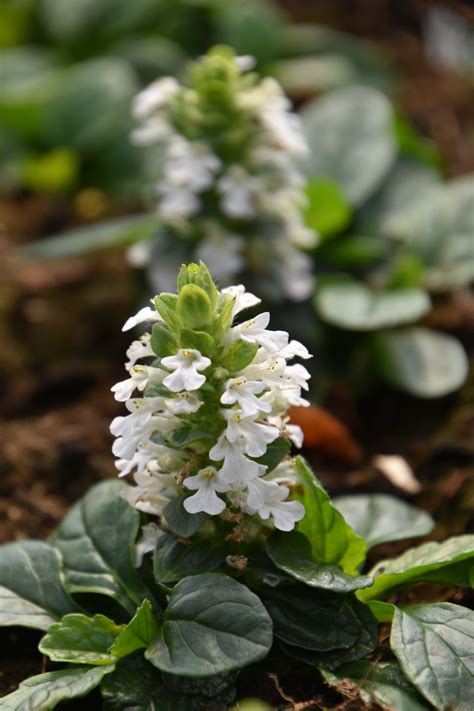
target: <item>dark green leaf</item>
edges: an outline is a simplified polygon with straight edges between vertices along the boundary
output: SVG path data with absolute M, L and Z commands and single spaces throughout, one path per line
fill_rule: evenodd
M 137 606 L 150 594 L 138 575 L 135 566 L 135 543 L 140 525 L 140 514 L 121 497 L 124 483 L 114 480 L 98 483 L 73 508 L 61 524 L 53 536 L 52 542 L 62 553 L 65 565 L 67 586 L 71 593 L 96 593 L 110 596 L 117 600 L 130 614 L 134 614 Z
M 61 558 L 57 550 L 50 545 L 41 541 L 24 541 L 0 546 L 0 626 L 25 626 L 45 630 L 65 614 L 80 609 L 69 596 L 64 587 L 64 575 Z
M 174 535 L 166 534 L 159 539 L 154 556 L 154 574 L 158 583 L 167 583 L 174 582 L 184 577 L 212 571 L 223 563 L 226 553 L 223 546 L 219 546 L 214 542 L 206 540 L 197 541 L 186 544 L 181 543 Z
M 175 498 L 166 506 L 163 512 L 164 518 L 169 529 L 177 536 L 185 538 L 189 538 L 196 533 L 209 517 L 207 513 L 190 514 L 184 509 L 183 502 L 187 495 L 183 495 Z
M 376 335 L 374 342 L 374 354 L 379 374 L 391 384 L 416 396 L 425 398 L 442 397 L 458 389 L 464 383 L 468 369 L 468 361 L 461 343 L 451 336 L 424 328 L 407 328 L 407 329 L 382 332 Z
M 339 565 L 344 572 L 350 575 L 357 575 L 360 564 L 365 560 L 366 548 L 365 542 L 357 536 L 332 503 L 328 495 L 303 458 L 297 457 L 296 466 L 303 490 L 302 494 L 294 491 L 294 498 L 302 502 L 305 507 L 306 515 L 297 525 L 297 530 L 304 534 L 310 542 L 314 559 L 323 563 Z
M 268 445 L 266 453 L 261 457 L 255 459 L 255 461 L 267 467 L 267 473 L 273 471 L 288 453 L 290 451 L 291 447 L 289 440 L 284 437 L 279 437 Z
M 203 355 L 208 356 L 212 354 L 214 346 L 214 340 L 209 334 L 203 331 L 196 331 L 186 328 L 182 328 L 180 334 L 180 343 L 182 348 L 198 349 Z
M 131 621 L 127 624 L 114 641 L 110 651 L 115 657 L 120 658 L 129 654 L 141 648 L 146 648 L 156 637 L 159 629 L 157 620 L 154 614 L 152 606 L 149 600 L 144 600 L 142 604 L 137 610 Z
M 110 652 L 110 648 L 114 643 L 117 637 L 123 629 L 123 625 L 119 626 L 103 615 L 98 614 L 91 618 L 81 614 L 68 614 L 63 617 L 61 621 L 52 625 L 39 644 L 39 650 L 53 661 L 97 665 L 107 665 L 116 662 L 116 656 Z
M 160 322 L 161 323 L 155 323 L 152 328 L 151 339 L 151 345 L 154 352 L 157 355 L 161 358 L 176 354 L 180 346 L 176 338 L 168 326 L 164 323 Z
M 157 641 L 147 649 L 146 658 L 162 671 L 185 676 L 204 677 L 241 668 L 264 657 L 272 645 L 272 628 L 271 621 L 259 598 L 243 585 L 224 575 L 208 574 L 185 578 L 178 583 L 170 594 L 169 604 L 164 615 L 161 633 Z
M 430 533 L 434 526 L 434 522 L 429 514 L 401 500 L 387 494 L 375 494 L 371 495 L 357 495 L 338 497 L 333 500 L 335 505 L 355 532 L 364 539 L 369 548 L 382 543 L 420 536 Z
M 326 321 L 340 328 L 357 331 L 370 331 L 415 322 L 428 312 L 432 306 L 429 296 L 423 289 L 413 288 L 403 288 L 381 291 L 372 290 L 363 284 L 350 280 L 325 283 L 317 290 L 314 303 L 319 315 Z
M 355 684 L 360 690 L 361 699 L 367 704 L 376 703 L 384 708 L 400 711 L 424 711 L 428 708 L 419 697 L 415 688 L 409 683 L 396 662 L 382 662 L 376 663 L 368 661 L 357 661 L 340 666 L 335 673 L 322 667 L 321 672 L 326 682 L 335 687 L 343 694 L 349 680 Z
M 279 568 L 292 577 L 312 587 L 330 590 L 337 593 L 344 593 L 367 587 L 373 583 L 372 578 L 365 576 L 353 576 L 345 574 L 338 565 L 329 565 L 315 561 L 312 555 L 310 542 L 303 534 L 297 531 L 288 533 L 276 532 L 271 535 L 267 543 L 266 550 L 273 563 Z
M 378 562 L 370 572 L 374 579 L 374 584 L 371 588 L 358 592 L 358 598 L 365 600 L 374 599 L 401 585 L 423 580 L 427 577 L 430 581 L 442 583 L 451 582 L 450 577 L 452 567 L 455 566 L 457 579 L 461 580 L 461 562 L 464 562 L 464 584 L 470 585 L 470 573 L 474 556 L 474 535 L 464 535 L 450 538 L 440 544 L 432 541 L 410 549 L 398 557 Z
M 197 429 L 191 426 L 186 425 L 173 431 L 168 438 L 168 441 L 170 445 L 176 448 L 183 448 L 202 440 L 213 440 L 215 437 L 212 432 L 201 429 Z
M 153 215 L 137 215 L 131 217 L 121 218 L 79 228 L 53 236 L 26 246 L 21 253 L 25 256 L 36 259 L 55 259 L 75 256 L 101 250 L 127 246 L 142 240 L 152 237 L 157 231 L 159 227 L 159 220 Z
M 458 605 L 447 603 L 429 605 L 415 605 L 396 610 L 393 621 L 390 642 L 406 676 L 423 695 L 436 709 L 452 709 L 458 711 L 471 711 L 474 694 L 474 612 Z
M 50 711 L 60 703 L 84 696 L 98 686 L 103 678 L 114 670 L 114 665 L 89 668 L 72 668 L 65 670 L 51 672 L 32 677 L 21 683 L 17 690 L 1 699 L 2 711 Z

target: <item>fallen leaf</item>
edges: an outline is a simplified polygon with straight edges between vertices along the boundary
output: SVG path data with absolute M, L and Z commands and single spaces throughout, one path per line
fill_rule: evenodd
M 414 494 L 420 492 L 421 488 L 421 484 L 415 477 L 412 469 L 406 460 L 401 455 L 375 455 L 372 461 L 373 466 L 389 480 L 394 485 L 408 493 Z
M 298 425 L 302 428 L 304 435 L 304 447 L 312 449 L 316 449 L 328 456 L 352 465 L 360 463 L 363 457 L 363 451 L 347 427 L 333 415 L 322 407 L 312 405 L 308 407 L 294 407 L 289 409 L 290 423 Z

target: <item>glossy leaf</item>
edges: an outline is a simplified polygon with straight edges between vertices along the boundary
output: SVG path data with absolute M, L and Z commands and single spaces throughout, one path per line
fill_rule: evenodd
M 414 322 L 418 320 L 430 310 L 431 304 L 429 296 L 423 289 L 415 288 L 402 288 L 380 291 L 372 290 L 363 284 L 350 280 L 325 282 L 317 291 L 314 302 L 318 313 L 327 322 L 340 328 L 355 331 L 370 331 Z
M 166 520 L 168 528 L 177 536 L 188 538 L 198 531 L 199 529 L 209 517 L 207 513 L 190 514 L 184 509 L 183 502 L 186 497 L 186 495 L 176 497 L 168 504 L 164 510 L 163 515 Z
M 348 679 L 358 687 L 361 698 L 366 704 L 376 703 L 384 708 L 393 709 L 397 711 L 424 711 L 428 708 L 419 697 L 417 691 L 409 682 L 403 674 L 397 662 L 382 662 L 359 661 L 341 665 L 335 672 L 322 668 L 321 672 L 326 682 L 339 689 L 343 694 Z
M 451 571 L 455 566 L 458 584 L 462 584 L 462 572 L 464 571 L 464 584 L 470 585 L 471 579 L 471 572 L 474 561 L 474 535 L 464 535 L 450 538 L 441 543 L 429 542 L 410 549 L 396 558 L 379 561 L 370 572 L 374 579 L 373 587 L 358 592 L 358 598 L 365 600 L 373 599 L 383 595 L 395 587 L 421 580 L 428 579 L 433 582 L 446 583 L 453 582 L 450 578 Z
M 137 573 L 134 562 L 135 544 L 140 525 L 140 514 L 121 497 L 124 483 L 114 480 L 98 483 L 77 503 L 65 518 L 53 536 L 52 541 L 62 554 L 65 564 L 67 587 L 71 593 L 95 593 L 111 596 L 133 615 L 143 599 L 151 596 Z
M 390 640 L 391 646 L 401 665 L 405 675 L 432 705 L 438 709 L 456 709 L 456 711 L 471 711 L 474 694 L 474 612 L 466 608 L 449 603 L 440 603 L 431 605 L 415 605 L 396 610 L 393 621 Z
M 268 614 L 257 596 L 246 587 L 225 575 L 208 574 L 188 577 L 179 582 L 170 594 L 168 606 L 164 614 L 161 632 L 156 642 L 149 647 L 145 655 L 150 662 L 163 671 L 183 676 L 204 677 L 241 668 L 264 657 L 272 645 L 272 625 Z
M 429 514 L 395 497 L 384 494 L 358 495 L 336 497 L 333 502 L 356 533 L 365 540 L 368 548 L 383 543 L 426 535 L 430 533 L 434 526 L 434 522 Z
M 356 575 L 360 565 L 365 560 L 366 546 L 363 540 L 356 535 L 333 504 L 328 495 L 304 459 L 299 456 L 296 460 L 296 466 L 303 490 L 301 494 L 295 490 L 294 498 L 300 500 L 305 507 L 306 515 L 297 525 L 297 530 L 304 534 L 310 542 L 314 559 L 322 563 L 339 565 L 345 574 Z
M 37 259 L 57 259 L 77 256 L 97 251 L 127 246 L 149 238 L 157 232 L 159 227 L 159 220 L 155 216 L 145 215 L 137 215 L 133 216 L 117 219 L 77 228 L 42 240 L 26 246 L 21 252 L 25 257 Z
M 158 634 L 159 625 L 151 604 L 149 600 L 144 600 L 142 604 L 137 610 L 133 618 L 122 630 L 113 643 L 110 651 L 115 657 L 120 658 L 129 654 L 141 648 L 146 648 L 155 639 Z
M 338 565 L 329 565 L 318 562 L 313 558 L 310 544 L 307 538 L 297 530 L 289 533 L 276 532 L 271 535 L 267 543 L 266 550 L 268 555 L 276 566 L 292 577 L 312 587 L 330 590 L 336 593 L 343 593 L 350 592 L 370 586 L 373 579 L 367 576 L 354 576 L 345 574 Z
M 193 541 L 189 543 L 182 543 L 174 535 L 166 534 L 160 538 L 154 555 L 153 566 L 155 578 L 158 583 L 167 583 L 174 582 L 188 576 L 212 571 L 224 562 L 226 552 L 223 546 L 219 547 L 210 540 Z
M 444 396 L 458 389 L 464 383 L 468 369 L 468 361 L 462 345 L 454 337 L 424 328 L 408 328 L 406 329 L 382 332 L 376 335 L 374 342 L 374 355 L 379 373 L 389 383 L 415 396 L 427 398 Z
M 39 644 L 39 650 L 53 661 L 62 662 L 98 665 L 107 665 L 116 661 L 115 655 L 110 652 L 110 648 L 114 643 L 117 637 L 123 629 L 123 625 L 119 626 L 104 615 L 98 614 L 91 618 L 81 614 L 70 614 L 63 617 L 61 621 L 52 625 Z
M 40 541 L 21 541 L 0 546 L 0 626 L 25 626 L 45 630 L 64 615 L 80 609 L 69 596 L 64 586 L 65 578 L 61 557 L 57 550 L 47 543 Z
M 114 664 L 110 666 L 73 668 L 51 672 L 31 677 L 20 684 L 16 691 L 1 699 L 2 711 L 49 711 L 61 703 L 84 696 L 97 687 L 105 676 L 114 670 Z
M 351 204 L 357 206 L 364 202 L 377 188 L 392 166 L 396 155 L 396 149 L 392 124 L 392 109 L 389 102 L 383 94 L 367 87 L 351 87 L 332 92 L 306 105 L 302 112 L 303 127 L 311 152 L 310 157 L 305 161 L 304 168 L 307 175 L 312 178 L 330 178 L 339 184 Z

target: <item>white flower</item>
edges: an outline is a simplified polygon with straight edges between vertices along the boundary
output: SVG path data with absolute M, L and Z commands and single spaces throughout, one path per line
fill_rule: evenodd
M 167 398 L 164 402 L 165 406 L 168 410 L 170 412 L 174 414 L 191 414 L 196 412 L 201 407 L 203 403 L 197 396 L 190 392 L 182 391 L 183 392 L 178 392 L 174 398 Z
M 132 108 L 132 113 L 135 118 L 140 120 L 146 119 L 159 108 L 168 103 L 171 98 L 179 91 L 179 84 L 175 78 L 171 77 L 164 77 L 155 81 L 143 90 L 137 94 L 133 101 Z
M 274 441 L 279 435 L 278 429 L 268 424 L 257 422 L 250 418 L 243 418 L 238 409 L 233 408 L 226 410 L 221 410 L 221 413 L 227 421 L 227 426 L 225 432 L 225 436 L 230 443 L 239 443 L 240 447 L 248 456 L 255 457 L 259 457 L 264 455 L 268 444 Z
M 156 309 L 147 306 L 142 308 L 133 316 L 128 319 L 125 323 L 122 329 L 124 332 L 133 328 L 142 323 L 149 321 L 162 321 L 162 318 Z
M 287 360 L 291 359 L 294 357 L 299 357 L 303 359 L 308 359 L 313 357 L 305 346 L 299 342 L 295 340 L 291 340 L 288 345 L 281 349 L 280 355 Z
M 236 274 L 245 267 L 245 260 L 242 254 L 245 246 L 245 242 L 243 238 L 238 236 L 221 230 L 217 235 L 215 228 L 212 233 L 199 242 L 194 254 L 196 259 L 202 260 L 217 280 L 222 279 L 226 279 Z M 211 228 L 207 221 L 205 228 L 207 232 Z
M 179 392 L 183 390 L 192 391 L 199 389 L 206 382 L 206 377 L 199 372 L 205 369 L 211 365 L 211 360 L 203 355 L 196 349 L 180 349 L 175 356 L 167 356 L 161 360 L 161 364 L 168 369 L 174 370 L 172 373 L 164 378 L 163 383 L 171 392 Z
M 111 389 L 114 394 L 116 400 L 121 401 L 126 401 L 130 398 L 135 389 L 143 391 L 149 382 L 156 382 L 161 383 L 165 374 L 163 370 L 149 366 L 139 365 L 135 365 L 129 369 L 130 374 L 130 378 L 115 384 Z
M 168 150 L 168 154 L 164 169 L 164 179 L 174 186 L 184 186 L 195 192 L 201 192 L 211 186 L 215 174 L 221 167 L 221 160 L 202 142 L 191 142 L 176 134 Z
M 243 376 L 237 376 L 226 381 L 224 388 L 225 388 L 220 400 L 222 404 L 230 405 L 238 403 L 243 418 L 258 414 L 262 411 L 267 413 L 271 411 L 271 405 L 255 396 L 261 394 L 266 388 L 265 384 L 260 381 L 254 381 L 248 380 Z
M 130 367 L 135 365 L 136 361 L 148 357 L 156 357 L 151 345 L 150 334 L 144 334 L 141 338 L 132 342 L 126 353 L 128 360 L 128 366 Z
M 235 58 L 235 61 L 239 69 L 243 72 L 249 71 L 255 67 L 256 62 L 255 58 L 251 55 L 240 55 Z
M 127 486 L 122 493 L 122 497 L 128 501 L 134 507 L 146 513 L 157 515 L 161 515 L 166 506 L 177 494 L 177 489 L 176 482 L 172 476 L 166 473 L 157 471 L 151 472 L 147 470 L 140 473 L 136 472 L 134 476 L 137 486 Z
M 309 150 L 303 135 L 300 116 L 291 112 L 291 102 L 283 93 L 278 83 L 271 77 L 264 78 L 259 86 L 262 96 L 262 100 L 259 115 L 263 125 L 272 135 L 273 139 L 279 147 L 294 155 L 301 156 L 307 155 Z
M 274 331 L 266 330 L 270 319 L 270 312 L 265 312 L 234 327 L 231 332 L 234 339 L 240 338 L 250 343 L 256 343 L 263 347 L 269 353 L 274 353 L 285 347 L 288 343 L 288 333 L 281 331 Z
M 223 461 L 223 465 L 220 471 L 221 480 L 231 485 L 251 479 L 263 475 L 266 469 L 265 466 L 258 464 L 254 461 L 249 459 L 243 454 L 239 445 L 228 441 L 223 433 L 209 452 L 209 456 L 212 461 Z
M 199 211 L 201 204 L 199 199 L 191 189 L 187 187 L 180 187 L 167 184 L 163 184 L 159 189 L 158 193 L 159 197 L 159 213 L 165 219 L 175 220 L 188 218 L 194 215 Z
M 279 429 L 282 435 L 288 438 L 297 448 L 301 448 L 303 444 L 304 436 L 303 430 L 298 425 L 290 424 L 288 416 L 277 415 L 275 416 L 268 417 L 268 422 Z
M 185 499 L 183 503 L 185 510 L 189 513 L 195 513 L 204 512 L 212 515 L 216 515 L 220 513 L 225 509 L 226 505 L 225 501 L 221 498 L 217 496 L 217 492 L 221 493 L 227 490 L 228 486 L 220 480 L 217 470 L 213 466 L 199 471 L 197 475 L 185 479 L 183 484 L 187 489 L 196 490 L 195 494 Z
M 255 479 L 247 483 L 249 494 L 247 502 L 248 506 L 257 513 L 261 518 L 265 520 L 272 516 L 274 521 L 275 527 L 280 530 L 287 531 L 293 530 L 295 523 L 303 518 L 305 514 L 304 506 L 299 502 L 287 500 L 289 493 L 289 488 L 271 481 L 266 481 L 262 479 Z
M 155 523 L 150 523 L 142 526 L 142 534 L 135 547 L 135 565 L 137 568 L 142 565 L 143 559 L 146 554 L 155 550 L 158 541 L 161 536 L 164 535 L 164 531 L 159 528 Z
M 246 218 L 253 217 L 256 211 L 255 200 L 255 196 L 264 187 L 260 178 L 250 175 L 241 165 L 233 165 L 228 168 L 226 172 L 217 182 L 217 188 L 221 196 L 221 207 L 223 211 L 227 216 L 235 218 Z
M 250 308 L 261 303 L 261 299 L 249 292 L 247 292 L 244 285 L 240 284 L 241 285 L 232 286 L 222 289 L 222 294 L 228 294 L 235 299 L 232 315 L 234 317 L 243 310 Z

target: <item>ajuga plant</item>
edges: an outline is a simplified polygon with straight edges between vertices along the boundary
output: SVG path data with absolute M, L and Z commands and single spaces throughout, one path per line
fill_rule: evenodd
M 261 79 L 250 70 L 255 60 L 247 56 L 237 57 L 229 47 L 215 47 L 198 61 L 190 63 L 183 84 L 170 76 L 157 80 L 136 97 L 132 111 L 139 125 L 131 137 L 134 142 L 146 147 L 156 210 L 162 224 L 155 240 L 139 244 L 131 252 L 132 260 L 147 268 L 152 285 L 158 288 L 171 288 L 173 275 L 179 264 L 192 258 L 204 259 L 215 276 L 223 283 L 233 281 L 238 274 L 250 285 L 258 283 L 260 293 L 274 300 L 286 298 L 301 300 L 313 293 L 312 261 L 297 248 L 312 248 L 316 243 L 315 232 L 304 224 L 303 209 L 305 202 L 302 176 L 295 167 L 294 157 L 305 155 L 308 150 L 301 130 L 299 117 L 290 110 L 290 103 L 275 80 L 269 77 Z
M 399 589 L 418 582 L 443 583 L 464 587 L 472 585 L 473 535 L 417 545 L 395 559 L 381 561 L 366 573 L 363 568 L 369 546 L 431 532 L 430 516 L 387 496 L 349 497 L 333 503 L 303 458 L 290 456 L 290 441 L 301 445 L 301 431 L 287 422 L 286 409 L 292 403 L 304 404 L 301 393 L 309 375 L 301 363 L 287 365 L 291 358 L 308 358 L 307 349 L 280 331 L 269 330 L 267 312 L 242 321 L 241 311 L 257 306 L 259 300 L 241 286 L 218 290 L 204 265 L 190 264 L 179 272 L 178 293 L 162 293 L 125 325 L 128 329 L 148 320 L 152 330 L 133 342 L 127 354 L 127 378 L 113 387 L 116 398 L 126 404 L 128 414 L 112 422 L 119 475 L 134 477 L 132 485 L 115 478 L 96 485 L 74 507 L 48 541 L 20 541 L 0 547 L 0 624 L 33 627 L 43 633 L 38 650 L 49 659 L 47 672 L 27 680 L 1 702 L 1 709 L 46 711 L 98 687 L 103 709 L 226 709 L 247 692 L 254 696 L 262 677 L 272 673 L 283 679 L 296 673 L 313 689 L 318 679 L 379 704 L 386 708 L 470 711 L 474 692 L 473 669 L 474 613 L 452 602 L 409 605 Z M 378 621 L 384 625 L 379 642 Z

